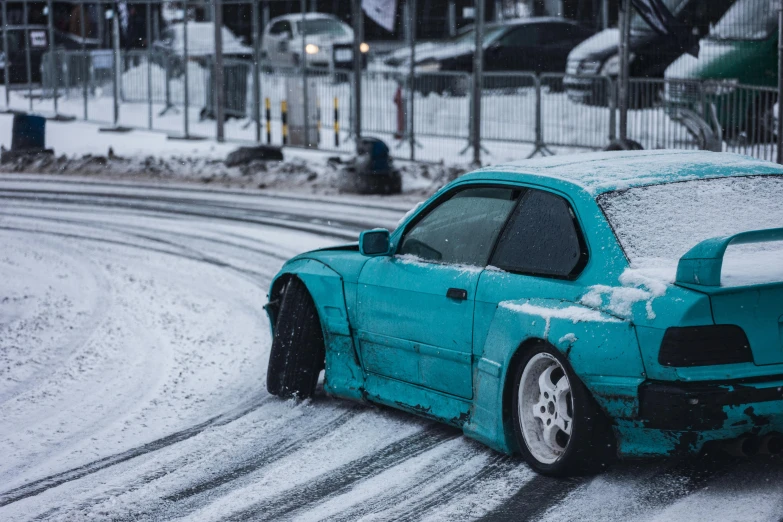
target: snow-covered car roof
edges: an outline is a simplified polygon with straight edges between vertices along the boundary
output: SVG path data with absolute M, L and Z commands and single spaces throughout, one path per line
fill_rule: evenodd
M 188 32 L 188 50 L 189 56 L 209 56 L 214 54 L 214 22 L 188 22 L 187 28 Z M 222 30 L 223 50 L 224 54 L 231 54 L 240 55 L 253 53 L 253 49 L 247 46 L 228 29 L 224 26 Z M 170 49 L 178 54 L 184 54 L 184 27 L 182 23 L 171 24 L 168 30 L 172 31 L 173 37 Z
M 305 13 L 304 18 L 305 20 L 328 19 L 339 21 L 344 24 L 342 20 L 335 16 L 329 14 L 321 13 Z M 302 14 L 288 14 L 286 15 L 279 16 L 270 20 L 269 24 L 279 21 L 283 20 L 294 21 L 302 21 Z
M 678 150 L 656 150 L 650 151 L 602 152 L 528 160 L 488 167 L 464 176 L 462 180 L 477 179 L 487 179 L 489 174 L 516 174 L 531 178 L 547 178 L 540 181 L 544 184 L 552 180 L 583 190 L 594 196 L 613 191 L 637 187 L 700 179 L 773 174 L 783 176 L 783 166 L 737 154 Z

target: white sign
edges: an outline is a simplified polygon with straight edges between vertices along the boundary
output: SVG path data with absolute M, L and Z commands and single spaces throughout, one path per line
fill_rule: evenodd
M 388 31 L 393 32 L 394 30 L 397 4 L 397 0 L 362 0 L 362 9 L 366 12 L 367 16 L 384 28 Z
M 37 30 L 35 31 L 30 31 L 29 35 L 31 47 L 38 48 L 43 48 L 47 47 L 47 34 L 45 31 Z

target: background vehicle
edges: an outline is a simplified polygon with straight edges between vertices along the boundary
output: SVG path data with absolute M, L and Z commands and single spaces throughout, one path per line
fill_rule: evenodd
M 776 87 L 778 79 L 778 13 L 769 2 L 762 0 L 739 0 L 714 27 L 708 36 L 701 41 L 701 52 L 698 58 L 688 55 L 683 55 L 667 69 L 665 76 L 669 81 L 665 95 L 665 100 L 671 110 L 681 107 L 695 107 L 706 101 L 715 104 L 719 121 L 729 140 L 743 135 L 751 141 L 772 141 L 776 130 L 772 108 L 776 101 L 776 95 L 758 92 L 745 96 L 738 96 L 736 92 L 738 85 Z M 715 80 L 702 86 L 702 80 Z M 687 81 L 676 82 L 677 78 Z
M 697 452 L 709 441 L 770 434 L 783 441 L 783 354 L 779 321 L 783 310 L 783 250 L 756 244 L 783 240 L 783 166 L 728 154 L 668 150 L 564 156 L 482 169 L 450 183 L 403 220 L 393 233 L 380 229 L 363 232 L 358 243 L 301 254 L 287 262 L 271 284 L 267 308 L 274 333 L 266 386 L 273 395 L 310 397 L 325 367 L 324 390 L 334 396 L 383 404 L 436 419 L 461 428 L 465 434 L 505 453 L 521 453 L 536 471 L 556 475 L 598 470 L 614 456 L 655 456 Z M 744 246 L 725 256 L 732 241 Z
M 695 48 L 700 38 L 708 33 L 710 25 L 718 21 L 734 0 L 663 0 L 681 24 L 692 29 L 692 38 L 684 42 L 656 33 L 635 11 L 631 21 L 631 31 L 629 44 L 630 56 L 629 70 L 632 77 L 661 78 L 668 66 L 683 54 Z M 594 105 L 607 105 L 607 91 L 602 84 L 593 79 L 579 77 L 600 75 L 615 78 L 619 75 L 619 60 L 618 51 L 619 32 L 616 27 L 602 31 L 575 48 L 568 57 L 565 84 L 569 96 L 573 101 Z M 648 100 L 641 100 L 641 96 L 629 97 L 634 105 L 648 105 L 656 101 L 654 97 Z
M 353 29 L 335 16 L 317 13 L 307 13 L 303 22 L 301 15 L 288 15 L 279 17 L 270 21 L 264 31 L 261 49 L 262 57 L 270 67 L 297 67 L 301 65 L 302 39 L 306 38 L 306 65 L 320 67 L 353 68 Z M 363 42 L 361 49 L 365 66 L 370 46 Z
M 25 45 L 25 31 L 21 29 L 10 29 L 8 33 L 8 50 L 11 73 L 9 79 L 10 84 L 26 84 L 28 80 L 27 75 L 27 67 Z M 32 83 L 37 84 L 41 82 L 42 76 L 42 64 L 43 56 L 50 50 L 48 26 L 44 25 L 30 25 L 29 29 L 30 51 L 30 70 Z M 83 48 L 81 38 L 59 30 L 54 31 L 56 49 L 74 50 Z M 99 40 L 88 38 L 84 42 L 87 49 L 96 49 L 99 45 Z M 1 59 L 0 64 L 0 81 L 5 82 L 5 67 L 6 59 Z M 2 31 L 0 31 L 0 39 L 2 36 Z
M 572 49 L 591 35 L 594 31 L 571 20 L 547 17 L 521 19 L 495 24 L 486 24 L 484 36 L 484 71 L 488 73 L 512 71 L 541 73 L 562 71 L 565 67 L 567 56 Z M 423 44 L 416 47 L 416 70 L 421 74 L 443 72 L 472 72 L 475 43 L 475 32 L 471 28 L 450 41 L 434 44 Z M 426 93 L 433 91 L 441 93 L 465 94 L 467 85 L 453 85 L 453 80 L 447 77 L 432 77 L 417 81 L 417 89 Z M 383 60 L 383 69 L 407 74 L 410 54 L 406 48 L 391 54 Z M 491 88 L 515 86 L 513 78 L 501 79 L 487 78 L 485 87 Z
M 184 63 L 184 26 L 180 23 L 170 25 L 165 29 L 160 40 L 153 43 L 153 47 L 157 60 L 167 60 L 172 74 L 177 77 L 182 74 Z M 188 40 L 188 59 L 206 67 L 214 53 L 214 22 L 189 22 L 187 26 Z M 223 53 L 226 58 L 235 58 L 253 60 L 253 49 L 246 45 L 227 28 L 222 27 L 222 37 Z M 165 63 L 159 64 L 165 67 Z

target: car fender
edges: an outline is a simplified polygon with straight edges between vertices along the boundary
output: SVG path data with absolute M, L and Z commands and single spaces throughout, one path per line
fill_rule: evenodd
M 313 299 L 320 319 L 324 337 L 326 355 L 324 389 L 329 394 L 355 400 L 363 400 L 364 374 L 351 334 L 347 311 L 343 279 L 337 272 L 321 261 L 305 258 L 298 258 L 286 264 L 272 282 L 269 298 L 273 300 L 281 282 L 287 277 L 296 276 L 303 282 Z M 275 320 L 270 312 L 270 322 Z
M 591 308 L 570 302 L 550 299 L 532 299 L 530 300 L 506 301 L 499 304 L 491 324 L 481 356 L 477 358 L 474 368 L 474 399 L 469 423 L 465 427 L 465 433 L 501 451 L 512 453 L 518 450 L 510 421 L 510 379 L 518 359 L 530 345 L 538 341 L 545 341 L 561 352 L 598 403 L 610 418 L 632 418 L 638 413 L 638 386 L 645 379 L 641 355 L 633 326 L 630 322 Z

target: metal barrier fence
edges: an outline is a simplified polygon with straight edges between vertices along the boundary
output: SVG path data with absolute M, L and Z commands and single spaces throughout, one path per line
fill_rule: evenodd
M 124 127 L 160 130 L 179 137 L 216 137 L 212 61 L 208 58 L 189 59 L 186 65 L 179 55 L 144 51 L 120 51 L 117 70 L 110 50 L 48 52 L 41 61 L 41 85 L 30 98 L 27 90 L 10 92 L 8 109 L 53 112 L 55 95 L 58 114 Z M 617 136 L 617 84 L 606 76 L 516 73 L 485 73 L 481 87 L 481 144 L 488 161 L 498 162 L 566 149 L 601 149 Z M 250 59 L 224 59 L 225 136 L 228 140 L 312 147 L 346 153 L 354 149 L 352 126 L 353 91 L 350 72 L 323 68 L 273 69 L 262 63 L 257 68 Z M 700 148 L 735 151 L 769 160 L 775 160 L 777 89 L 742 85 L 728 81 L 632 78 L 630 82 L 628 124 L 629 136 L 646 148 Z M 395 157 L 428 161 L 467 162 L 470 139 L 472 76 L 465 73 L 416 73 L 412 79 L 405 73 L 365 71 L 362 78 L 362 133 L 387 140 Z M 302 119 L 303 100 L 296 101 L 297 92 L 308 100 L 308 129 L 315 137 L 305 144 L 303 131 L 294 125 Z

